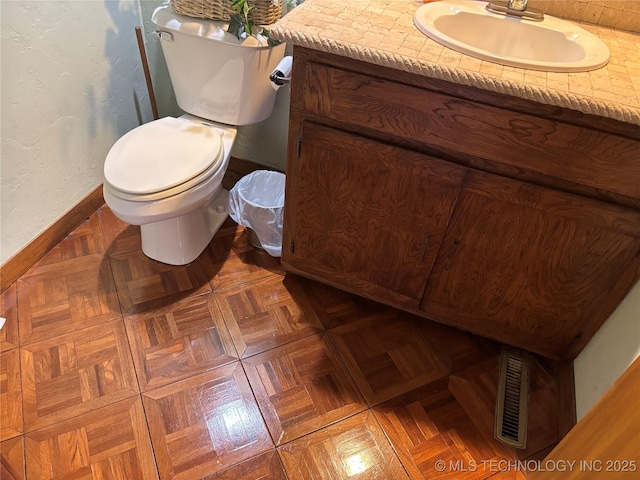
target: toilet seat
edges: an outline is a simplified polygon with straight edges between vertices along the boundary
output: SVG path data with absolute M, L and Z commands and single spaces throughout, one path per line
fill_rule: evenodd
M 220 132 L 207 124 L 189 119 L 167 117 L 147 123 L 132 130 L 117 141 L 108 154 L 104 166 L 105 181 L 114 195 L 127 200 L 138 201 L 156 200 L 179 194 L 203 182 L 219 169 L 224 150 Z

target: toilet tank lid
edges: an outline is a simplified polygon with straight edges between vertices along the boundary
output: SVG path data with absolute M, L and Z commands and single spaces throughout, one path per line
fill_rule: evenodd
M 169 5 L 163 5 L 155 9 L 152 15 L 152 21 L 155 25 L 164 30 L 182 33 L 191 36 L 203 38 L 231 45 L 256 49 L 269 48 L 267 39 L 261 35 L 244 36 L 243 38 L 239 39 L 234 35 L 227 32 L 228 23 L 223 22 L 197 18 L 176 14 Z

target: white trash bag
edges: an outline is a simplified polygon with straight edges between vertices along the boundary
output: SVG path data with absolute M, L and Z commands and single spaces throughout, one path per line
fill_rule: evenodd
M 282 238 L 283 216 L 285 181 L 285 174 L 278 172 L 262 170 L 258 170 L 241 178 L 229 193 L 229 200 L 228 213 L 237 224 L 253 229 L 265 251 L 275 257 L 280 257 L 282 249 Z

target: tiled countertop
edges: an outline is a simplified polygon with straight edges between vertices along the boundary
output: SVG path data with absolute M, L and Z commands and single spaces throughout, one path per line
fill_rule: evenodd
M 413 23 L 413 13 L 423 2 L 414 0 L 350 0 L 346 2 L 330 0 L 307 0 L 276 23 L 271 32 L 274 37 L 293 44 L 443 80 L 527 99 L 640 125 L 640 35 L 616 29 L 583 23 L 578 25 L 600 37 L 608 46 L 611 52 L 611 59 L 608 65 L 595 71 L 579 73 L 550 73 L 503 66 L 471 57 L 442 46 L 419 32 Z

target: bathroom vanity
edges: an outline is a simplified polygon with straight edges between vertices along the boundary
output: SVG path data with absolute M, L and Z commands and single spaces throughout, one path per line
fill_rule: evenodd
M 640 126 L 426 76 L 296 45 L 291 98 L 282 265 L 288 270 L 436 321 L 554 358 L 575 358 L 640 277 Z

